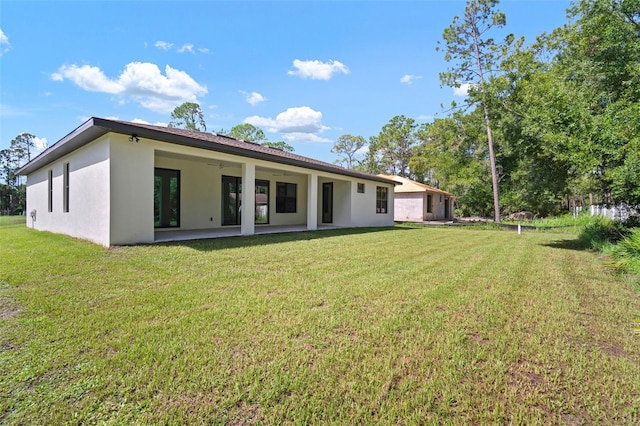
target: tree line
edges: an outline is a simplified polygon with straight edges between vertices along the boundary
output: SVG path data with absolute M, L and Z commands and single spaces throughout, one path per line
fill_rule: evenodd
M 9 215 L 22 214 L 26 207 L 26 184 L 22 178 L 16 174 L 17 169 L 30 161 L 32 156 L 36 149 L 35 142 L 36 137 L 28 133 L 21 133 L 14 138 L 10 143 L 9 148 L 0 150 L 0 215 Z
M 452 104 L 447 116 L 418 126 L 413 119 L 401 116 L 395 117 L 383 127 L 380 134 L 369 139 L 369 152 L 353 166 L 371 173 L 383 172 L 405 176 L 439 187 L 456 195 L 456 205 L 462 215 L 489 215 L 527 210 L 542 216 L 554 214 L 576 205 L 586 205 L 590 203 L 640 205 L 640 36 L 640 0 L 581 0 L 568 9 L 568 23 L 552 32 L 539 35 L 533 43 L 525 46 L 524 39 L 510 34 L 501 41 L 491 39 L 491 29 L 506 27 L 507 16 L 496 9 L 498 0 L 468 0 L 462 17 L 456 17 L 445 31 L 439 47 L 452 67 L 440 75 L 442 84 L 456 87 L 467 84 L 470 89 L 464 105 Z

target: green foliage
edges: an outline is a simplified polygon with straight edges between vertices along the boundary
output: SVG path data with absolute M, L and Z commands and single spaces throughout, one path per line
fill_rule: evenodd
M 617 242 L 624 238 L 629 231 L 620 221 L 618 221 L 603 217 L 595 217 L 593 221 L 584 227 L 579 236 L 580 241 L 588 247 L 598 250 L 603 250 L 608 246 Z
M 175 108 L 171 114 L 171 120 L 169 123 L 168 127 L 174 127 L 183 128 L 188 130 L 201 131 L 206 131 L 206 126 L 203 114 L 199 105 L 199 104 L 191 102 L 186 102 Z
M 226 135 L 240 140 L 258 143 L 265 141 L 266 137 L 263 131 L 259 128 L 249 123 L 245 123 L 234 126 Z
M 486 136 L 483 132 L 482 116 L 477 109 L 476 113 L 466 114 L 461 111 L 456 111 L 449 118 L 437 119 L 432 123 L 421 126 L 416 134 L 421 143 L 410 162 L 412 173 L 424 175 L 427 183 L 456 195 L 456 206 L 464 216 L 486 216 L 491 210 L 492 199 L 490 173 L 486 141 Z
M 482 109 L 487 138 L 493 200 L 494 219 L 496 223 L 500 223 L 499 180 L 490 114 L 489 98 L 491 94 L 487 86 L 487 81 L 493 72 L 499 69 L 498 62 L 509 52 L 509 47 L 516 37 L 508 35 L 502 43 L 498 43 L 486 33 L 495 28 L 500 28 L 506 26 L 506 15 L 502 12 L 493 9 L 499 4 L 499 0 L 468 0 L 465 8 L 465 12 L 462 18 L 456 16 L 450 26 L 444 30 L 443 36 L 445 43 L 445 61 L 455 63 L 448 71 L 440 74 L 440 79 L 443 84 L 453 87 L 459 87 L 463 84 L 470 84 L 471 89 L 469 99 L 470 103 L 478 103 Z
M 283 141 L 278 141 L 274 142 L 270 141 L 266 141 L 261 143 L 261 145 L 277 149 L 288 152 L 292 152 L 294 151 L 294 147 L 290 145 Z
M 592 198 L 598 203 L 624 203 L 634 206 L 640 203 L 640 68 L 637 59 L 640 55 L 640 40 L 638 36 L 640 9 L 638 0 L 583 0 L 572 5 L 569 24 L 548 34 L 543 34 L 532 44 L 525 48 L 522 40 L 511 37 L 502 44 L 490 48 L 486 67 L 491 76 L 473 86 L 468 101 L 480 102 L 480 106 L 469 114 L 487 114 L 492 124 L 491 129 L 496 138 L 495 153 L 501 196 L 500 208 L 507 213 L 528 209 L 542 216 L 559 213 L 572 200 L 584 205 L 587 199 Z M 479 29 L 505 24 L 502 14 L 494 20 L 488 16 L 497 1 L 469 1 L 464 16 L 456 19 L 445 32 L 447 58 L 455 61 L 456 66 L 441 75 L 443 84 L 455 85 L 465 83 L 473 69 L 480 70 L 483 64 L 474 48 L 463 49 L 466 39 L 475 33 L 471 10 L 482 11 Z M 460 135 L 470 131 L 459 117 L 454 117 Z
M 634 228 L 614 246 L 610 249 L 609 253 L 615 261 L 613 264 L 616 268 L 627 271 L 640 276 L 640 228 Z
M 369 150 L 363 163 L 363 167 L 368 168 L 371 172 L 384 173 L 406 177 L 410 175 L 409 163 L 415 152 L 416 142 L 416 133 L 417 125 L 414 119 L 400 115 L 392 118 L 382 129 L 378 136 L 370 138 L 369 145 Z
M 445 61 L 456 63 L 452 68 L 440 74 L 441 84 L 453 87 L 460 87 L 462 83 L 479 82 L 482 86 L 486 77 L 496 69 L 500 59 L 506 52 L 507 48 L 514 39 L 513 35 L 506 36 L 504 43 L 498 43 L 492 38 L 486 37 L 486 33 L 495 28 L 503 28 L 506 24 L 506 14 L 493 9 L 498 5 L 499 0 L 468 0 L 462 17 L 456 16 L 450 26 L 443 31 L 444 47 L 438 42 L 438 50 L 445 50 Z
M 244 141 L 258 143 L 265 146 L 281 150 L 287 152 L 294 152 L 294 147 L 283 141 L 266 141 L 266 137 L 263 131 L 259 128 L 249 123 L 245 123 L 233 126 L 229 132 L 224 132 L 222 129 L 219 133 Z
M 21 133 L 12 140 L 9 148 L 0 150 L 0 214 L 18 214 L 24 211 L 26 207 L 26 186 L 21 177 L 16 174 L 17 170 L 31 160 L 32 153 L 35 149 L 35 136 L 28 133 Z
M 341 158 L 336 162 L 343 164 L 347 168 L 352 169 L 357 163 L 356 159 L 357 151 L 364 147 L 366 144 L 366 140 L 361 136 L 354 136 L 349 134 L 345 134 L 340 136 L 333 146 L 330 152 L 341 155 Z

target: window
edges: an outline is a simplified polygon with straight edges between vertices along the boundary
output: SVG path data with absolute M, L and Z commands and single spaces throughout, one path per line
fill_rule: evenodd
M 48 212 L 53 212 L 53 171 L 49 169 L 48 174 Z
M 63 170 L 63 212 L 69 212 L 69 163 L 64 163 Z
M 384 187 L 379 187 L 379 185 L 376 189 L 376 213 L 380 213 L 385 214 L 388 210 L 388 188 Z
M 365 192 L 365 184 L 363 183 L 357 183 L 357 193 L 361 193 L 364 194 Z
M 160 228 L 175 227 L 180 227 L 180 171 L 176 170 L 156 168 L 154 176 L 154 227 Z
M 427 213 L 432 213 L 432 196 L 431 194 L 427 194 Z
M 297 197 L 297 185 L 293 183 L 276 182 L 276 213 L 296 213 Z
M 269 181 L 263 180 L 255 180 L 255 224 L 269 224 Z

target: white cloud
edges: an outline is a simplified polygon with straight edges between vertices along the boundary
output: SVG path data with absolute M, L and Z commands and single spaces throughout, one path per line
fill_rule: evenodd
M 35 148 L 36 150 L 36 154 L 38 154 L 43 151 L 48 147 L 48 142 L 46 138 L 41 138 L 35 137 L 33 141 L 34 141 Z
M 355 154 L 360 155 L 366 155 L 369 151 L 369 145 L 365 145 L 356 151 Z
M 267 100 L 268 99 L 261 94 L 257 92 L 253 92 L 249 93 L 244 91 L 238 91 L 245 96 L 245 100 L 251 105 L 254 106 L 258 104 Z
M 179 53 L 184 53 L 186 52 L 194 54 L 197 52 L 204 54 L 210 53 L 209 49 L 205 47 L 197 47 L 191 43 L 185 43 L 180 47 L 174 47 L 174 43 L 163 41 L 158 41 L 153 45 L 157 48 L 162 50 L 167 51 L 174 49 Z
M 330 128 L 321 123 L 322 117 L 322 113 L 314 110 L 307 106 L 289 108 L 285 111 L 277 115 L 275 119 L 257 116 L 248 117 L 243 121 L 260 127 L 266 127 L 269 132 L 292 133 L 320 133 Z
M 400 82 L 404 84 L 410 85 L 415 81 L 422 79 L 422 76 L 419 76 L 407 74 L 402 77 L 401 76 Z
M 308 133 L 303 133 L 296 132 L 292 133 L 288 133 L 283 135 L 284 139 L 290 142 L 301 142 L 322 143 L 330 143 L 334 142 L 330 139 L 324 138 L 314 134 Z
M 434 116 L 430 115 L 419 115 L 417 118 L 418 120 L 431 121 L 434 119 Z
M 185 53 L 183 52 L 195 53 L 194 50 L 194 45 L 189 43 L 185 43 L 179 50 L 178 48 L 178 53 Z
M 145 120 L 137 118 L 133 118 L 135 119 L 131 120 L 132 123 L 143 124 L 151 125 L 152 123 L 149 122 Z M 164 122 L 157 122 L 152 124 L 156 126 L 160 126 L 167 127 L 168 125 L 168 123 Z
M 291 75 L 299 77 L 303 79 L 309 78 L 313 79 L 328 80 L 335 74 L 338 73 L 348 74 L 349 72 L 348 68 L 340 62 L 331 60 L 325 63 L 318 60 L 313 60 L 303 61 L 295 58 L 292 65 L 297 69 L 288 71 L 288 75 Z
M 470 88 L 471 88 L 472 84 L 470 83 L 464 83 L 459 86 L 461 87 L 454 87 L 454 96 L 457 96 L 462 97 L 467 96 Z
M 158 112 L 170 112 L 176 106 L 186 102 L 197 102 L 197 95 L 205 95 L 208 91 L 206 86 L 199 84 L 185 72 L 166 66 L 164 76 L 156 64 L 137 62 L 133 62 L 126 65 L 125 70 L 115 79 L 110 79 L 97 67 L 87 65 L 79 66 L 75 65 L 63 66 L 50 77 L 55 81 L 70 80 L 84 90 L 111 94 L 131 98 L 145 108 Z
M 156 47 L 163 50 L 168 51 L 173 45 L 173 43 L 162 41 L 158 41 L 153 45 Z
M 12 49 L 8 36 L 0 29 L 0 56 L 4 53 L 5 53 Z

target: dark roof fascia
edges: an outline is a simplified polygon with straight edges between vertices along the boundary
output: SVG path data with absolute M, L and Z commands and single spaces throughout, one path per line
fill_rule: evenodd
M 123 122 L 108 120 L 94 117 L 89 120 L 46 150 L 29 163 L 18 170 L 17 174 L 28 174 L 65 155 L 85 144 L 109 132 L 131 135 L 135 134 L 139 138 L 146 138 L 186 146 L 273 162 L 342 175 L 396 185 L 398 182 L 366 173 L 341 168 L 329 164 L 325 166 L 292 158 L 282 157 L 276 155 L 248 150 L 238 147 L 226 145 L 208 141 L 200 140 L 196 138 L 164 132 Z
M 341 168 L 331 165 L 324 166 L 300 160 L 259 152 L 247 150 L 239 147 L 225 145 L 186 136 L 173 134 L 137 126 L 121 122 L 116 122 L 100 119 L 95 119 L 98 126 L 104 126 L 115 133 L 130 134 L 135 133 L 137 137 L 142 137 L 180 145 L 198 148 L 262 160 L 327 172 L 396 185 L 397 182 L 383 178 L 377 176 Z
M 57 142 L 47 148 L 28 163 L 16 170 L 16 175 L 26 175 L 70 153 L 91 141 L 107 133 L 103 128 L 95 127 L 94 122 L 95 118 L 91 118 L 82 124 Z

